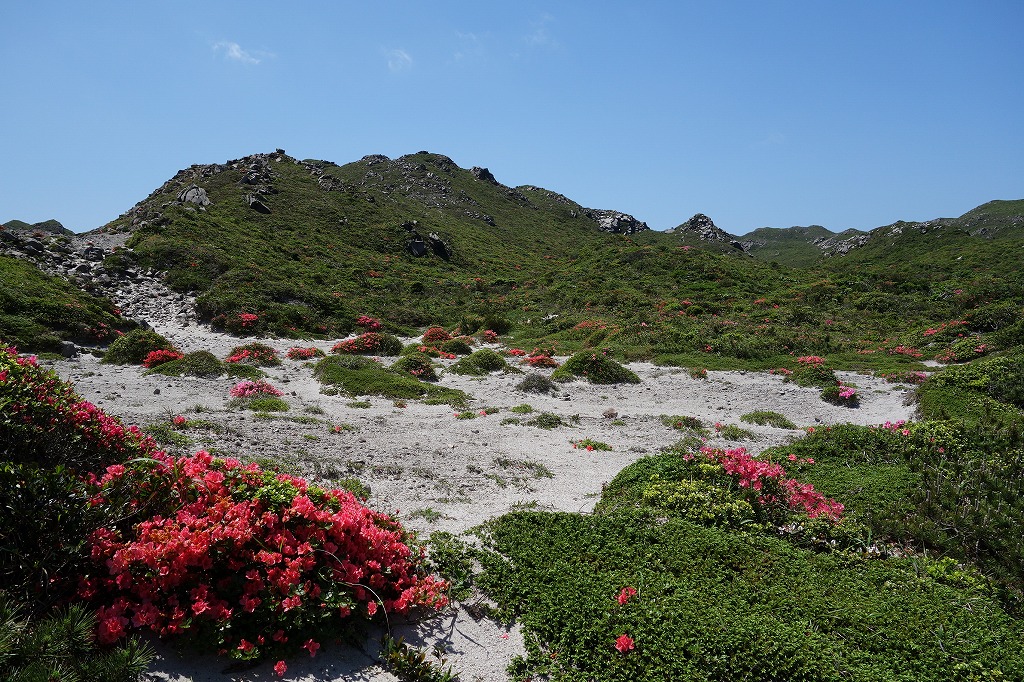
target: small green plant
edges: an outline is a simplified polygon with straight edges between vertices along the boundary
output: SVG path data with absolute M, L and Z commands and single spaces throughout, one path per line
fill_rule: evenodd
M 394 638 L 387 633 L 383 638 L 380 656 L 382 665 L 404 682 L 454 682 L 457 678 L 447 660 L 443 644 L 435 645 L 428 656 L 427 650 L 408 645 L 402 637 Z
M 606 443 L 588 438 L 569 441 L 574 449 L 583 449 L 589 451 L 611 451 L 612 447 Z
M 281 412 L 288 411 L 290 407 L 287 402 L 280 398 L 275 396 L 262 396 L 250 398 L 248 403 L 247 408 L 256 412 Z
M 468 355 L 473 352 L 471 344 L 461 338 L 456 338 L 440 343 L 439 350 L 446 353 L 457 355 Z
M 533 478 L 553 478 L 554 474 L 543 464 L 535 461 L 503 457 L 499 457 L 494 460 L 495 464 L 503 469 L 516 471 L 526 473 Z
M 407 518 L 412 519 L 421 518 L 429 523 L 433 523 L 445 517 L 443 513 L 436 510 L 431 507 L 424 507 L 410 512 Z
M 354 400 L 347 403 L 348 407 L 359 409 L 368 409 L 372 407 L 372 403 L 370 401 L 362 400 Z
M 708 372 L 707 368 L 701 367 L 695 368 L 689 368 L 689 374 L 693 379 L 700 380 L 708 380 Z
M 425 381 L 435 381 L 439 378 L 436 373 L 434 365 L 431 360 L 426 354 L 417 352 L 404 355 L 391 366 L 392 370 L 404 372 L 418 379 Z
M 553 429 L 564 425 L 565 421 L 558 415 L 553 413 L 542 413 L 525 423 L 529 425 L 545 429 Z
M 685 415 L 662 415 L 661 420 L 663 424 L 677 430 L 686 431 L 690 431 L 702 435 L 707 435 L 708 431 L 705 427 L 703 422 L 699 418 Z
M 740 420 L 747 423 L 758 425 L 769 425 L 777 428 L 790 429 L 797 429 L 796 425 L 786 417 L 780 413 L 772 411 L 765 411 L 761 410 L 748 413 L 741 416 Z
M 607 356 L 607 351 L 584 351 L 574 355 L 552 374 L 552 380 L 564 382 L 571 381 L 577 378 L 583 378 L 594 384 L 640 383 L 640 377 L 633 372 Z
M 521 404 L 511 408 L 508 410 L 513 413 L 520 414 L 529 414 L 534 412 L 534 408 L 528 404 Z
M 752 432 L 734 424 L 724 424 L 716 423 L 715 428 L 718 435 L 724 439 L 733 441 L 750 440 L 756 440 L 756 435 Z

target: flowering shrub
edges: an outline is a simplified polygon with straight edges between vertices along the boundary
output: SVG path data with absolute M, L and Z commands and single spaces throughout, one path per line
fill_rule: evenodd
M 559 367 L 559 363 L 550 356 L 542 353 L 535 353 L 524 358 L 523 363 L 536 368 L 555 368 Z
M 839 381 L 833 370 L 826 366 L 824 359 L 818 356 L 797 357 L 798 366 L 790 373 L 784 375 L 784 381 L 796 383 L 800 386 L 806 387 L 815 386 L 822 388 L 837 385 Z
M 450 334 L 441 327 L 431 327 L 422 335 L 422 341 L 426 344 L 435 344 L 450 340 L 452 338 Z
M 356 321 L 356 325 L 366 330 L 371 332 L 380 330 L 383 327 L 380 321 L 372 317 L 365 315 L 361 315 Z
M 119 503 L 146 513 L 142 522 L 101 528 L 90 536 L 93 569 L 81 579 L 77 595 L 98 607 L 100 643 L 114 642 L 132 629 L 147 629 L 162 636 L 185 635 L 234 659 L 253 660 L 305 648 L 313 655 L 321 642 L 347 632 L 354 620 L 370 620 L 377 612 L 404 613 L 417 606 L 440 608 L 446 604 L 445 584 L 421 572 L 422 555 L 408 547 L 409 537 L 395 519 L 362 506 L 350 492 L 313 487 L 303 479 L 261 470 L 257 464 L 243 465 L 235 459 L 216 459 L 204 451 L 178 460 L 159 452 L 153 459 L 109 467 L 104 475 L 91 481 L 95 504 Z
M 277 397 L 283 395 L 283 392 L 269 384 L 266 380 L 261 379 L 256 381 L 248 380 L 243 380 L 235 384 L 230 390 L 230 396 L 234 398 L 249 398 L 263 396 L 272 396 Z
M 293 360 L 308 360 L 320 357 L 324 357 L 325 353 L 321 349 L 314 347 L 290 347 L 286 353 L 286 357 Z
M 708 369 L 701 367 L 699 368 L 692 368 L 689 370 L 689 374 L 693 379 L 698 380 L 706 380 L 708 377 Z
M 498 341 L 499 334 L 492 330 L 488 329 L 482 333 L 482 337 L 484 341 L 490 343 L 494 343 Z
M 63 465 L 82 472 L 96 469 L 132 457 L 148 456 L 157 450 L 156 443 L 136 426 L 127 427 L 75 393 L 71 385 L 60 380 L 56 374 L 39 366 L 35 356 L 19 356 L 14 347 L 0 349 L 0 451 L 8 461 L 50 467 Z
M 522 357 L 527 355 L 526 351 L 517 348 L 508 349 L 505 353 L 510 356 L 517 357 Z
M 392 365 L 391 369 L 408 373 L 418 379 L 425 381 L 436 381 L 438 378 L 433 364 L 427 355 L 419 353 L 405 355 Z
M 919 350 L 912 347 L 902 345 L 898 345 L 887 350 L 888 355 L 901 355 L 913 358 L 921 358 L 924 354 Z
M 231 352 L 224 362 L 231 363 L 243 363 L 258 366 L 272 366 L 282 364 L 276 352 L 273 348 L 265 344 L 259 343 L 252 343 L 246 345 L 233 348 Z
M 183 354 L 175 350 L 166 350 L 162 349 L 152 351 L 148 353 L 142 363 L 145 368 L 152 368 L 165 363 L 185 358 Z
M 828 386 L 822 389 L 821 398 L 826 401 L 834 404 L 854 407 L 858 405 L 859 401 L 856 388 L 840 382 L 833 386 Z
M 401 341 L 392 335 L 375 332 L 366 332 L 352 339 L 348 339 L 338 342 L 332 347 L 331 352 L 337 354 L 350 354 L 395 356 L 401 353 L 402 347 Z
M 670 480 L 653 475 L 638 491 L 639 497 L 645 504 L 684 513 L 690 519 L 708 525 L 739 527 L 753 522 L 780 527 L 798 518 L 839 522 L 845 509 L 842 504 L 821 494 L 811 485 L 789 478 L 781 465 L 751 455 L 743 447 L 725 450 L 704 446 L 697 454 L 684 453 L 681 460 L 687 464 Z M 811 460 L 802 460 L 801 464 L 814 464 Z

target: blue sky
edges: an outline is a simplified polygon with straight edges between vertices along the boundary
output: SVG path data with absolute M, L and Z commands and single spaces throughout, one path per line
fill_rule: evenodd
M 991 199 L 1024 199 L 1024 1 L 874 1 L 532 2 L 363 2 L 331 1 L 261 2 L 65 2 L 0 0 L 0 125 L 4 140 L 0 169 L 0 220 L 58 220 L 76 231 L 97 228 L 130 208 L 182 168 L 283 148 L 292 156 L 346 163 L 376 152 L 393 157 L 422 150 L 450 155 L 461 167 L 486 166 L 506 185 L 534 184 L 558 191 L 587 206 L 629 212 L 658 230 L 675 226 L 700 211 L 734 235 L 760 227 L 820 224 L 832 229 L 871 228 L 896 221 L 956 216 Z

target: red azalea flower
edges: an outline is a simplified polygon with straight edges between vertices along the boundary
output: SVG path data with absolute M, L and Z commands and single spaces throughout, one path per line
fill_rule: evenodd
M 635 647 L 633 639 L 624 633 L 616 639 L 615 648 L 621 653 L 625 653 L 634 649 Z
M 287 670 L 287 666 L 284 660 L 280 660 L 274 665 L 273 669 L 277 676 L 282 678 Z

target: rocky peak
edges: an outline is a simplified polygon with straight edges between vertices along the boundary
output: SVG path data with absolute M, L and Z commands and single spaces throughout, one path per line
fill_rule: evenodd
M 692 235 L 704 241 L 725 242 L 730 242 L 735 241 L 733 237 L 715 225 L 711 218 L 702 213 L 698 213 L 685 222 L 670 231 L 676 233 L 680 233 Z

